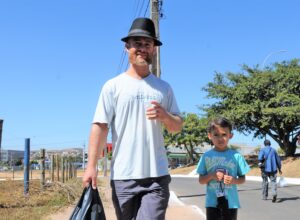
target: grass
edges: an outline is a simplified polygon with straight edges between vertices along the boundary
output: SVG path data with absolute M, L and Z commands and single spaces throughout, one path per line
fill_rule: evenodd
M 52 182 L 49 181 L 50 177 L 50 173 L 46 172 L 46 178 L 47 184 L 42 191 L 39 178 L 40 176 L 40 170 L 34 170 L 32 173 L 29 185 L 29 195 L 24 197 L 24 184 L 23 180 L 17 180 L 23 177 L 23 171 L 17 171 L 13 174 L 10 172 L 0 172 L 0 179 L 4 179 L 7 181 L 0 181 L 0 220 L 18 220 L 27 219 L 43 220 L 48 219 L 47 217 L 52 214 L 61 212 L 65 208 L 71 205 L 74 205 L 78 202 L 83 190 L 81 178 L 74 178 L 69 180 L 64 183 L 56 181 Z M 108 202 L 104 194 L 108 185 L 108 178 L 104 179 L 98 179 L 98 186 L 104 207 Z M 77 177 L 82 177 L 83 173 L 82 169 L 77 171 Z M 100 171 L 99 176 L 103 175 Z
M 31 219 L 43 219 L 43 217 L 49 214 L 59 211 L 61 208 L 73 203 L 77 200 L 81 193 L 82 192 L 81 181 L 73 179 L 64 184 L 57 182 L 47 184 L 43 191 L 41 189 L 39 180 L 30 181 L 29 187 L 30 187 L 28 196 L 24 196 L 24 190 L 23 181 L 0 181 L 0 218 L 4 220 Z

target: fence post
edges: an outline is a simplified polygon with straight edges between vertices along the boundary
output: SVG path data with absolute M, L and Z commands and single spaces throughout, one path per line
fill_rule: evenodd
M 28 138 L 25 139 L 25 143 L 24 160 L 24 195 L 27 196 L 29 195 L 29 172 L 30 166 L 29 168 L 30 152 L 30 139 Z
M 41 155 L 40 160 L 40 162 L 41 176 L 40 181 L 41 185 L 41 189 L 44 190 L 45 182 L 45 149 L 41 149 L 40 154 Z
M 60 169 L 59 164 L 59 156 L 60 155 L 56 154 L 56 169 L 57 181 L 59 181 L 60 180 L 59 175 L 59 167 Z
M 54 154 L 52 154 L 51 157 L 51 181 L 54 182 Z
M 66 162 L 65 160 L 66 166 L 66 181 L 70 180 L 69 179 L 69 158 L 67 158 Z
M 68 164 L 68 169 L 69 169 L 68 174 L 68 176 L 69 174 L 68 179 L 71 179 L 71 166 L 70 159 L 69 157 Z
M 62 177 L 62 181 L 64 184 L 65 180 L 65 171 L 64 162 L 65 164 L 64 160 L 64 156 L 62 156 L 61 159 L 61 163 Z

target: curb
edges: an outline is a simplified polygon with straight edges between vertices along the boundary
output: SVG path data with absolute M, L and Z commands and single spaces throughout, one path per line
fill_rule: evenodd
M 296 185 L 300 185 L 300 178 L 294 178 L 284 177 L 284 179 L 286 182 L 286 184 Z M 195 174 L 194 173 L 193 171 L 191 176 L 191 174 L 186 175 L 178 174 L 171 175 L 171 177 L 184 178 L 198 178 L 199 176 Z M 252 181 L 257 181 L 262 182 L 262 178 L 259 176 L 246 176 L 246 182 L 247 180 Z M 281 176 L 277 176 L 277 184 L 279 181 L 280 177 L 283 177 Z

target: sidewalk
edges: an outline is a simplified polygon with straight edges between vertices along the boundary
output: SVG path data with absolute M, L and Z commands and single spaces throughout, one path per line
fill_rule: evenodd
M 176 196 L 174 192 L 170 192 L 169 206 L 168 206 L 166 214 L 166 220 L 196 220 L 194 219 L 200 220 L 204 220 L 205 216 L 200 209 L 195 206 L 190 206 L 186 205 L 179 200 Z M 106 220 L 117 220 L 114 209 L 111 199 L 111 190 L 110 188 L 108 179 L 106 178 L 107 179 L 102 179 L 104 184 L 103 186 L 99 187 L 100 191 L 104 192 L 104 198 L 101 198 L 101 199 L 103 203 L 106 216 Z M 61 212 L 50 216 L 46 217 L 46 220 L 62 220 L 69 219 L 70 216 L 74 208 L 74 206 L 70 206 Z
M 176 196 L 174 192 L 171 191 L 170 194 L 169 205 L 167 209 L 166 216 L 166 220 L 196 220 L 194 219 L 201 220 L 205 220 L 205 210 L 202 210 L 195 206 L 186 205 L 179 200 Z M 117 220 L 114 209 L 111 199 L 111 191 L 108 178 L 104 179 L 102 178 L 104 185 L 100 187 L 100 191 L 104 192 L 104 198 L 101 198 L 103 203 L 107 220 Z M 47 217 L 46 220 L 64 220 L 69 218 L 75 206 L 70 206 L 63 211 L 54 215 Z M 288 184 L 295 184 L 300 185 L 300 178 L 285 178 Z M 261 177 L 255 176 L 247 176 L 246 179 L 250 181 L 261 181 Z M 192 173 L 189 175 L 173 175 L 171 176 L 182 177 L 198 178 L 198 176 Z

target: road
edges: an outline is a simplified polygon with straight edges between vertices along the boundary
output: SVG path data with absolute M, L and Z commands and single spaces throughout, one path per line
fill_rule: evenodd
M 246 183 L 238 186 L 239 192 L 240 200 L 242 208 L 238 212 L 238 219 L 247 220 L 258 219 L 266 220 L 299 219 L 300 217 L 300 185 L 290 185 L 282 188 L 278 188 L 278 196 L 276 204 L 271 202 L 271 197 L 269 197 L 267 201 L 261 200 L 261 182 L 251 181 L 246 181 Z M 197 205 L 205 214 L 205 185 L 200 185 L 198 182 L 198 178 L 184 177 L 172 177 L 172 181 L 170 185 L 170 190 L 175 192 L 178 198 L 184 203 L 190 205 Z

